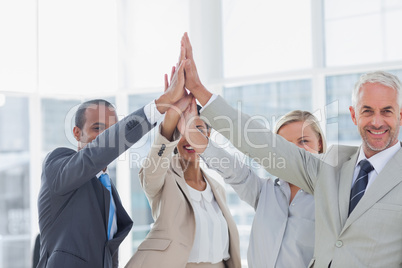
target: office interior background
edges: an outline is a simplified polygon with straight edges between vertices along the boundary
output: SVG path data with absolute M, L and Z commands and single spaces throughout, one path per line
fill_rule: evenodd
M 59 146 L 77 148 L 72 135 L 73 116 L 78 104 L 88 99 L 105 98 L 116 105 L 119 117 L 126 115 L 159 96 L 163 90 L 163 74 L 168 73 L 178 58 L 181 36 L 187 31 L 193 44 L 194 54 L 201 80 L 213 92 L 221 95 L 232 105 L 251 115 L 263 116 L 271 127 L 280 116 L 293 109 L 311 110 L 319 119 L 329 145 L 338 143 L 360 145 L 359 133 L 350 118 L 349 111 L 352 88 L 360 75 L 368 71 L 381 69 L 396 74 L 402 80 L 402 38 L 399 31 L 402 21 L 402 0 L 123 0 L 73 0 L 65 1 L 43 0 L 0 0 L 0 263 L 0 267 L 14 268 L 31 267 L 33 245 L 38 232 L 37 198 L 40 186 L 42 162 L 47 153 Z M 112 164 L 111 171 L 123 203 L 133 219 L 134 227 L 120 248 L 120 264 L 124 265 L 147 234 L 152 221 L 149 205 L 138 181 L 139 162 L 146 156 L 152 142 L 153 131 Z M 254 213 L 253 209 L 239 199 L 230 187 L 226 187 L 229 206 L 239 228 L 243 263 L 245 268 L 249 233 Z M 270 176 L 247 159 L 261 176 Z M 224 143 L 223 138 L 214 133 L 213 138 Z

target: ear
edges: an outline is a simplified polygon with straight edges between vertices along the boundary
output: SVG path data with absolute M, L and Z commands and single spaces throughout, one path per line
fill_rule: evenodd
M 357 121 L 354 107 L 352 106 L 349 107 L 349 108 L 352 120 L 355 125 L 357 125 Z
M 211 127 L 208 127 L 207 132 L 207 137 L 209 138 L 211 134 Z
M 73 134 L 75 139 L 76 139 L 79 143 L 81 134 L 81 129 L 76 126 L 73 128 Z
M 323 153 L 323 144 L 322 137 L 320 137 L 319 142 L 318 153 Z
M 400 126 L 402 126 L 402 107 L 400 110 Z

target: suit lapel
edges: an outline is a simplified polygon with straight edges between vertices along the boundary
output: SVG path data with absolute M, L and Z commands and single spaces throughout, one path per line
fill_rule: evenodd
M 109 203 L 106 204 L 106 200 L 107 196 L 105 192 L 104 193 L 105 189 L 107 191 L 100 181 L 95 177 L 92 179 L 92 183 L 97 200 L 104 224 L 105 233 L 106 231 L 107 222 L 109 211 Z
M 363 196 L 362 198 L 351 214 L 346 223 L 343 229 L 345 229 L 349 226 L 357 219 L 376 203 L 397 185 L 402 182 L 402 150 L 399 150 L 394 157 L 389 160 L 389 161 Z
M 358 149 L 355 154 L 352 155 L 348 161 L 343 164 L 341 169 L 340 176 L 339 181 L 340 179 L 339 186 L 339 209 L 341 224 L 341 229 L 345 223 L 348 218 L 349 204 L 350 194 L 354 171 L 359 151 Z
M 208 175 L 204 172 L 203 173 L 206 180 L 207 180 L 211 187 L 211 189 L 215 198 L 215 199 L 219 206 L 225 218 L 227 218 L 226 215 L 226 207 L 224 203 L 223 198 L 219 192 L 217 190 L 217 186 L 216 186 L 214 181 L 210 179 Z
M 177 176 L 175 176 L 175 178 L 176 182 L 180 189 L 183 193 L 189 203 L 191 204 L 191 197 L 184 178 L 184 174 L 179 161 L 179 157 L 176 155 L 172 157 L 171 166 L 174 172 Z

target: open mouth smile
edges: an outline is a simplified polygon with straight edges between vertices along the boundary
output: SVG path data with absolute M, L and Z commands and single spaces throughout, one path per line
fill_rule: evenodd
M 191 153 L 195 153 L 195 152 L 194 148 L 189 145 L 184 146 L 183 147 L 187 152 Z
M 366 130 L 371 134 L 377 136 L 379 136 L 385 134 L 387 131 L 388 133 L 388 130 L 378 131 L 370 130 Z

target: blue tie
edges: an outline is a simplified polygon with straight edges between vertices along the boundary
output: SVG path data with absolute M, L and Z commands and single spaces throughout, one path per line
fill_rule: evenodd
M 373 167 L 367 159 L 360 161 L 359 165 L 360 165 L 361 168 L 358 175 L 356 180 L 351 190 L 350 198 L 349 211 L 349 215 L 353 210 L 356 206 L 364 194 L 368 183 L 368 174 L 374 169 Z
M 113 221 L 114 214 L 115 210 L 115 207 L 113 201 L 112 191 L 111 186 L 111 182 L 108 174 L 104 173 L 99 178 L 99 179 L 101 182 L 107 189 L 110 193 L 110 205 L 109 212 L 108 227 L 107 231 L 108 229 L 107 235 L 108 233 L 108 241 L 110 238 L 110 233 Z

